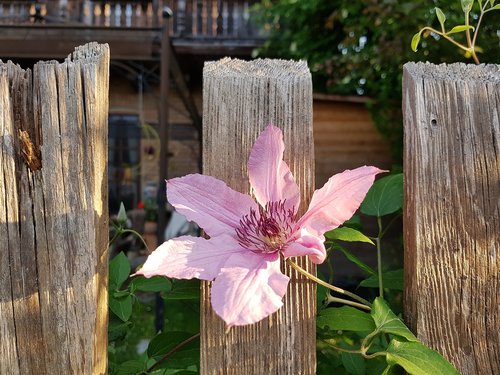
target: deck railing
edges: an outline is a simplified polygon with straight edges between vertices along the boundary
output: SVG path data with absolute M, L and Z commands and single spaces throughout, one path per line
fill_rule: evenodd
M 169 6 L 173 11 L 173 22 L 170 22 L 171 36 L 182 38 L 213 38 L 254 39 L 263 36 L 253 25 L 250 18 L 250 7 L 258 0 L 173 0 L 131 1 L 68 0 L 10 1 L 0 0 L 0 25 L 27 26 L 39 26 L 66 25 L 70 27 L 127 28 L 159 28 L 162 24 L 162 12 L 164 6 Z

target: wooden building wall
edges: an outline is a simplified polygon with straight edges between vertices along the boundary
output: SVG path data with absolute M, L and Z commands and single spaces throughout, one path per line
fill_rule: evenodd
M 313 107 L 316 169 L 315 176 L 317 187 L 321 187 L 333 174 L 349 169 L 364 165 L 374 165 L 380 168 L 390 168 L 392 163 L 388 146 L 375 128 L 370 115 L 365 105 L 365 99 L 356 97 L 346 97 L 326 95 L 315 95 Z M 172 87 L 169 99 L 169 117 L 171 129 L 169 177 L 173 177 L 198 172 L 198 142 L 195 131 L 191 124 L 191 120 L 176 90 Z M 131 110 L 140 110 L 139 100 L 137 91 L 131 83 L 119 77 L 112 76 L 110 90 L 110 111 Z M 157 123 L 158 93 L 153 91 L 143 93 L 143 118 L 145 122 L 153 124 Z M 193 96 L 201 114 L 201 90 L 194 90 Z M 143 172 L 151 178 L 151 168 L 154 162 L 150 160 L 143 165 L 149 170 Z
M 316 186 L 321 187 L 333 174 L 364 165 L 372 165 L 382 168 L 390 168 L 392 163 L 388 145 L 376 130 L 370 115 L 365 105 L 365 99 L 356 97 L 347 97 L 324 95 L 315 95 L 313 110 L 316 168 Z

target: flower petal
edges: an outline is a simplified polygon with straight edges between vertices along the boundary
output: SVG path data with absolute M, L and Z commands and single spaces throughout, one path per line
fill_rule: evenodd
M 168 200 L 176 209 L 180 213 L 185 216 L 188 220 L 196 222 L 211 237 L 230 232 L 234 234 L 234 229 L 238 227 L 241 217 L 249 213 L 251 207 L 257 210 L 257 205 L 253 199 L 249 196 L 238 192 L 230 188 L 223 182 L 213 177 L 196 174 L 192 174 L 182 177 L 174 178 L 167 181 L 167 196 Z
M 262 132 L 255 142 L 249 157 L 248 166 L 249 179 L 257 201 L 263 206 L 268 202 L 276 202 L 282 200 L 286 200 L 285 206 L 289 209 L 293 207 L 296 213 L 300 202 L 300 191 L 288 166 L 283 160 L 284 145 L 283 140 L 283 135 L 280 129 L 273 125 L 269 124 Z
M 282 274 L 280 270 L 279 254 L 256 254 L 249 251 L 245 254 L 235 254 L 230 257 L 213 283 L 211 291 L 211 300 L 214 311 L 230 326 L 237 326 L 251 324 L 259 321 L 277 311 L 283 304 L 282 299 L 287 289 L 289 277 Z
M 186 279 L 197 278 L 203 280 L 212 280 L 220 273 L 221 269 L 225 262 L 231 254 L 242 252 L 248 252 L 248 250 L 241 248 L 232 236 L 226 235 L 211 238 L 208 240 L 200 237 L 182 236 L 165 242 L 154 251 L 147 259 L 144 265 L 135 275 L 143 275 L 147 278 L 158 275 L 181 279 Z
M 330 178 L 324 186 L 320 189 L 315 191 L 307 211 L 297 224 L 298 228 L 306 228 L 311 235 L 316 236 L 321 235 L 327 231 L 335 228 L 351 217 L 360 205 L 369 189 L 374 181 L 375 175 L 384 171 L 374 167 L 368 166 L 364 166 L 353 170 L 347 170 Z
M 308 256 L 311 261 L 316 264 L 322 264 L 326 258 L 326 250 L 324 246 L 324 236 L 314 236 L 309 234 L 305 228 L 301 230 L 301 237 L 287 246 L 283 252 L 284 257 Z

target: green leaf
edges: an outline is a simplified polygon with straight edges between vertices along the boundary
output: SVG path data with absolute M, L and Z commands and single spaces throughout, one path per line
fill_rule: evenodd
M 329 348 L 327 349 L 323 348 L 323 349 L 318 348 L 317 353 L 317 375 L 330 375 L 333 373 L 336 375 L 340 373 L 341 374 L 346 373 L 344 372 L 336 371 L 337 367 L 342 365 L 340 354 L 340 352 Z M 319 345 L 323 345 L 319 340 L 318 343 Z M 332 369 L 335 369 L 334 373 Z
M 355 229 L 347 227 L 340 227 L 342 228 L 337 228 L 325 233 L 325 238 L 332 240 L 339 240 L 349 242 L 360 242 L 369 243 L 374 245 L 371 239 L 359 231 Z
M 470 13 L 471 10 L 474 2 L 474 0 L 461 0 L 461 4 L 463 12 L 466 14 Z
M 446 33 L 447 35 L 461 32 L 467 30 L 474 30 L 474 27 L 469 25 L 460 25 L 454 27 L 449 31 Z
M 359 268 L 372 275 L 377 275 L 377 272 L 368 265 L 362 261 L 360 259 L 347 249 L 335 243 L 332 247 L 333 249 L 341 251 L 346 257 L 347 259 L 358 266 Z
M 125 337 L 129 330 L 131 325 L 132 325 L 131 322 L 121 322 L 123 321 L 116 322 L 112 322 L 112 320 L 111 319 L 108 325 L 108 341 L 110 342 L 125 338 Z
M 487 11 L 496 10 L 500 9 L 500 4 L 498 4 L 494 6 L 493 7 L 493 3 L 491 3 L 491 8 L 487 9 L 489 10 Z
M 387 363 L 385 359 L 385 356 L 377 356 L 376 358 L 370 359 L 366 361 L 366 373 L 370 375 L 373 374 L 383 374 L 387 367 Z M 403 375 L 396 371 L 392 371 L 392 372 L 385 374 L 388 375 Z M 387 345 L 385 345 L 382 349 L 382 351 L 385 351 Z M 398 368 L 400 367 L 394 366 L 394 368 Z
M 398 270 L 384 272 L 382 276 L 383 280 L 383 284 L 384 288 L 395 290 L 403 290 L 404 282 L 403 284 L 404 279 L 403 268 Z M 366 287 L 379 288 L 378 279 L 378 275 L 373 275 L 368 278 L 362 281 L 358 286 Z
M 123 252 L 121 252 L 111 260 L 109 264 L 109 289 L 114 290 L 119 289 L 128 277 L 130 273 L 131 268 L 128 259 Z
M 163 294 L 163 298 L 167 300 L 196 300 L 200 298 L 200 284 L 198 280 L 175 280 L 175 282 L 172 282 L 172 287 L 170 291 Z
M 323 302 L 325 299 L 328 292 L 328 290 L 327 288 L 323 286 L 318 284 L 317 287 L 316 297 L 317 307 L 317 313 L 325 308 Z
M 375 216 L 383 216 L 397 211 L 403 207 L 403 174 L 401 173 L 384 177 L 376 181 L 368 192 L 361 206 L 361 212 L 366 215 Z
M 147 351 L 148 356 L 157 360 L 186 340 L 193 336 L 193 334 L 185 332 L 173 331 L 171 332 L 164 332 L 154 337 L 149 344 Z M 185 369 L 191 365 L 199 364 L 199 339 L 196 339 L 175 351 L 169 358 L 158 368 L 181 369 Z
M 110 296 L 109 299 L 109 307 L 112 312 L 123 321 L 127 321 L 130 317 L 132 313 L 132 297 L 129 295 L 117 298 Z
M 378 331 L 395 335 L 403 337 L 409 341 L 418 342 L 418 339 L 414 335 L 398 317 L 394 314 L 385 301 L 381 298 L 377 297 L 374 301 L 372 305 L 371 315 L 376 325 Z
M 412 37 L 411 44 L 411 49 L 415 52 L 417 52 L 419 43 L 420 42 L 422 30 L 421 30 Z
M 116 372 L 116 375 L 136 375 L 141 373 L 146 370 L 146 364 L 144 361 L 140 360 L 131 360 L 123 363 L 119 366 Z
M 130 294 L 129 290 L 124 290 L 122 291 L 117 291 L 112 293 L 112 295 L 114 298 L 118 298 L 123 297 L 129 295 L 130 295 Z
M 116 219 L 119 225 L 122 227 L 124 226 L 127 220 L 127 216 L 125 208 L 123 202 L 121 202 L 120 205 L 119 211 Z
M 410 375 L 427 375 L 431 374 L 448 375 L 461 375 L 448 361 L 437 352 L 425 346 L 419 342 L 404 342 L 393 339 L 387 349 L 386 359 L 388 363 L 393 365 L 396 364 L 402 366 Z
M 167 292 L 171 290 L 172 284 L 170 280 L 165 277 L 161 276 L 155 276 L 150 278 L 146 278 L 143 276 L 137 276 L 139 277 L 134 277 L 130 284 L 130 288 L 132 292 L 136 291 L 136 290 L 144 292 Z
M 354 353 L 342 352 L 341 355 L 343 365 L 348 372 L 353 375 L 365 375 L 366 371 L 366 366 L 365 361 L 361 354 Z
M 332 330 L 345 330 L 361 332 L 372 331 L 376 328 L 374 321 L 370 314 L 361 311 L 353 307 L 347 306 L 343 306 L 338 308 L 328 308 L 321 311 L 316 320 L 317 327 L 324 328 L 328 327 Z
M 442 31 L 444 32 L 445 29 L 444 24 L 446 20 L 446 16 L 445 15 L 441 9 L 437 7 L 435 7 L 435 12 L 439 22 L 441 26 Z

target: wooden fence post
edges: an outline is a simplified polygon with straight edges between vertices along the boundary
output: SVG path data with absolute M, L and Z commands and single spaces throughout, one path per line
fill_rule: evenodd
M 107 188 L 107 133 L 109 54 L 108 46 L 92 43 L 77 49 L 64 63 L 38 62 L 32 70 L 24 70 L 10 62 L 0 64 L 0 343 L 0 374 L 56 374 L 93 375 L 106 373 L 107 357 L 107 255 L 108 229 Z
M 500 374 L 500 235 L 500 65 L 473 66 L 461 64 L 441 65 L 407 63 L 404 68 L 403 91 L 403 109 L 405 116 L 405 213 L 405 309 L 408 323 L 422 341 L 444 354 L 464 375 L 481 374 Z
M 203 165 L 204 173 L 226 181 L 234 189 L 248 194 L 247 160 L 253 143 L 263 128 L 270 122 L 281 128 L 284 132 L 285 152 L 284 159 L 289 165 L 301 190 L 301 206 L 298 214 L 305 212 L 314 188 L 314 156 L 312 122 L 312 86 L 310 73 L 305 62 L 298 62 L 278 60 L 257 60 L 250 62 L 225 58 L 219 61 L 206 63 L 203 74 Z M 202 285 L 201 349 L 201 374 L 295 374 L 315 374 L 316 367 L 315 348 L 315 285 L 287 267 L 286 272 L 291 278 L 283 308 L 268 318 L 254 325 L 234 327 L 226 335 L 224 323 L 216 316 L 211 307 L 209 297 L 209 282 Z M 299 264 L 313 272 L 315 268 L 305 259 L 299 259 Z

